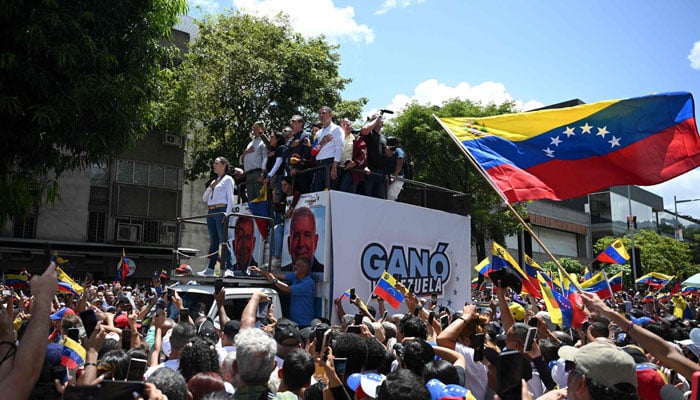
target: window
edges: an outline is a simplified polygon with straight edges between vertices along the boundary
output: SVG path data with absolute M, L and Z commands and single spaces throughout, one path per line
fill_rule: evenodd
M 106 212 L 93 211 L 89 213 L 88 228 L 87 238 L 88 242 L 97 243 L 105 243 L 106 221 Z
M 21 219 L 14 220 L 13 235 L 16 238 L 32 239 L 36 238 L 36 234 L 37 218 L 38 210 L 35 206 L 28 215 Z
M 182 172 L 180 168 L 166 165 L 126 160 L 117 160 L 117 169 L 116 181 L 119 183 L 177 190 L 182 189 Z

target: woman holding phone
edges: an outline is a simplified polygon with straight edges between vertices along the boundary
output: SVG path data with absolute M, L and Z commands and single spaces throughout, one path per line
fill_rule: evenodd
M 214 269 L 219 253 L 219 247 L 221 244 L 221 256 L 225 259 L 227 271 L 233 269 L 233 256 L 231 247 L 228 227 L 224 225 L 224 213 L 230 213 L 234 204 L 234 181 L 232 177 L 226 174 L 229 166 L 229 162 L 226 158 L 219 156 L 214 160 L 212 168 L 216 176 L 208 185 L 202 196 L 203 201 L 207 203 L 208 209 L 207 225 L 210 242 L 208 254 L 208 265 L 206 269 L 197 274 L 201 276 L 214 276 Z

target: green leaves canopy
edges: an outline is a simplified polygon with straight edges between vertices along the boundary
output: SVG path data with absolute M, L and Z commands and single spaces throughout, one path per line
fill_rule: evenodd
M 280 16 L 272 20 L 246 15 L 239 12 L 206 17 L 200 24 L 200 35 L 176 73 L 168 100 L 170 110 L 178 110 L 187 113 L 187 117 L 165 110 L 160 121 L 160 125 L 174 131 L 193 132 L 188 148 L 191 159 L 186 175 L 188 179 L 194 179 L 209 171 L 210 161 L 218 155 L 225 155 L 234 165 L 249 139 L 248 135 L 254 122 L 262 119 L 276 131 L 280 131 L 294 114 L 300 114 L 309 119 L 324 105 L 334 107 L 341 102 L 340 92 L 349 81 L 340 77 L 338 73 L 339 56 L 335 46 L 328 45 L 322 37 L 307 39 L 293 32 L 285 18 Z
M 57 180 L 64 171 L 84 169 L 95 163 L 100 163 L 121 152 L 145 134 L 151 125 L 151 103 L 157 95 L 161 64 L 166 54 L 164 45 L 178 17 L 187 8 L 184 0 L 125 1 L 114 2 L 80 0 L 68 2 L 30 0 L 3 2 L 0 12 L 0 36 L 4 39 L 0 53 L 0 152 L 3 156 L 0 169 L 0 223 L 10 216 L 22 216 L 43 198 L 51 202 L 58 197 Z

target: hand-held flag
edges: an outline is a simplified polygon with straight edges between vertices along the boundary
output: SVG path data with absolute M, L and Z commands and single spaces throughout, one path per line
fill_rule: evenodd
M 83 287 L 77 283 L 67 274 L 59 267 L 57 265 L 56 269 L 58 286 L 58 291 L 62 293 L 71 293 L 77 296 L 81 295 L 83 292 Z
M 390 304 L 395 309 L 399 307 L 401 303 L 404 299 L 404 295 L 400 291 L 395 288 L 396 283 L 396 279 L 392 275 L 385 271 L 380 278 L 377 283 L 373 291 L 373 293 L 380 297 Z
M 606 263 L 615 264 L 624 264 L 628 261 L 630 257 L 620 239 L 616 239 L 602 252 L 596 257 L 596 260 Z

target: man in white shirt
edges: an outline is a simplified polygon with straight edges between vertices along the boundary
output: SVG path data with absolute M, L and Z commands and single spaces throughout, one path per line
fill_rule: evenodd
M 316 156 L 318 170 L 315 171 L 313 180 L 312 191 L 319 191 L 334 188 L 338 177 L 338 168 L 343 150 L 343 142 L 344 134 L 341 128 L 332 122 L 332 110 L 327 106 L 322 106 L 319 111 L 319 118 L 323 126 L 323 128 L 317 132 L 317 138 L 320 148 Z M 328 166 L 330 166 L 330 180 L 327 185 L 327 176 Z

